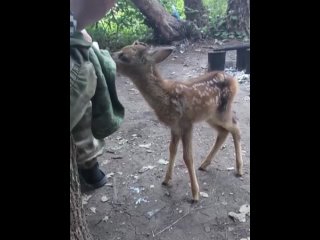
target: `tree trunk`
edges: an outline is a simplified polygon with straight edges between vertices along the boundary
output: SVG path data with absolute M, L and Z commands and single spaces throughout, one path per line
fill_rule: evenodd
M 85 213 L 82 204 L 81 194 L 80 187 L 78 172 L 76 160 L 76 148 L 73 142 L 72 136 L 70 139 L 70 240 L 93 240 L 92 235 L 90 234 L 86 220 Z
M 169 14 L 165 9 L 159 2 L 158 0 L 131 0 L 146 18 L 146 24 L 151 27 L 154 31 L 155 38 L 159 38 L 160 42 L 169 43 L 173 41 L 178 41 L 186 38 L 188 29 L 187 28 L 187 22 L 179 20 Z
M 250 0 L 228 0 L 227 19 L 227 28 L 229 32 L 240 32 L 245 33 L 249 38 L 250 36 Z
M 208 23 L 208 15 L 206 10 L 204 6 L 203 5 L 202 0 L 184 0 L 184 4 L 186 19 L 193 22 L 199 27 L 203 27 L 207 25 Z

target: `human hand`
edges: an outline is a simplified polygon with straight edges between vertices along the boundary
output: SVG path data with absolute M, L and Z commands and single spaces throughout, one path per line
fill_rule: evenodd
M 91 37 L 84 28 L 81 32 L 82 33 L 85 40 L 89 42 L 92 42 L 92 38 Z

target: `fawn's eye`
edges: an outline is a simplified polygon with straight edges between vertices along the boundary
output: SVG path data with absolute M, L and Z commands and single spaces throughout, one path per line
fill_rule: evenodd
M 123 61 L 124 62 L 129 63 L 129 58 L 128 58 L 122 53 L 119 54 L 119 59 Z

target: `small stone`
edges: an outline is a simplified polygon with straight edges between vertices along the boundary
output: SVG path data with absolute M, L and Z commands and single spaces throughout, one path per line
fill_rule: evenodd
M 232 218 L 233 219 L 235 219 L 239 221 L 240 222 L 246 222 L 246 215 L 245 213 L 241 213 L 229 212 L 228 216 Z
M 250 205 L 249 204 L 245 204 L 241 206 L 239 210 L 240 214 L 241 213 L 247 214 L 250 213 Z
M 200 192 L 200 196 L 205 197 L 203 198 L 208 198 L 210 196 L 208 194 L 204 192 Z

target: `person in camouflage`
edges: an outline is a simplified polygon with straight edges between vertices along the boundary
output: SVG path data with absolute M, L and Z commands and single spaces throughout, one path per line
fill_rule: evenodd
M 97 159 L 103 153 L 104 143 L 104 138 L 110 135 L 118 129 L 124 118 L 124 108 L 118 99 L 115 84 L 116 66 L 107 50 L 102 50 L 92 44 L 91 38 L 84 29 L 87 26 L 102 18 L 105 14 L 114 4 L 115 0 L 70 0 L 70 107 L 70 133 L 74 140 L 77 150 L 77 162 L 81 183 L 94 189 L 98 188 L 106 184 L 107 180 L 105 174 L 100 168 Z

